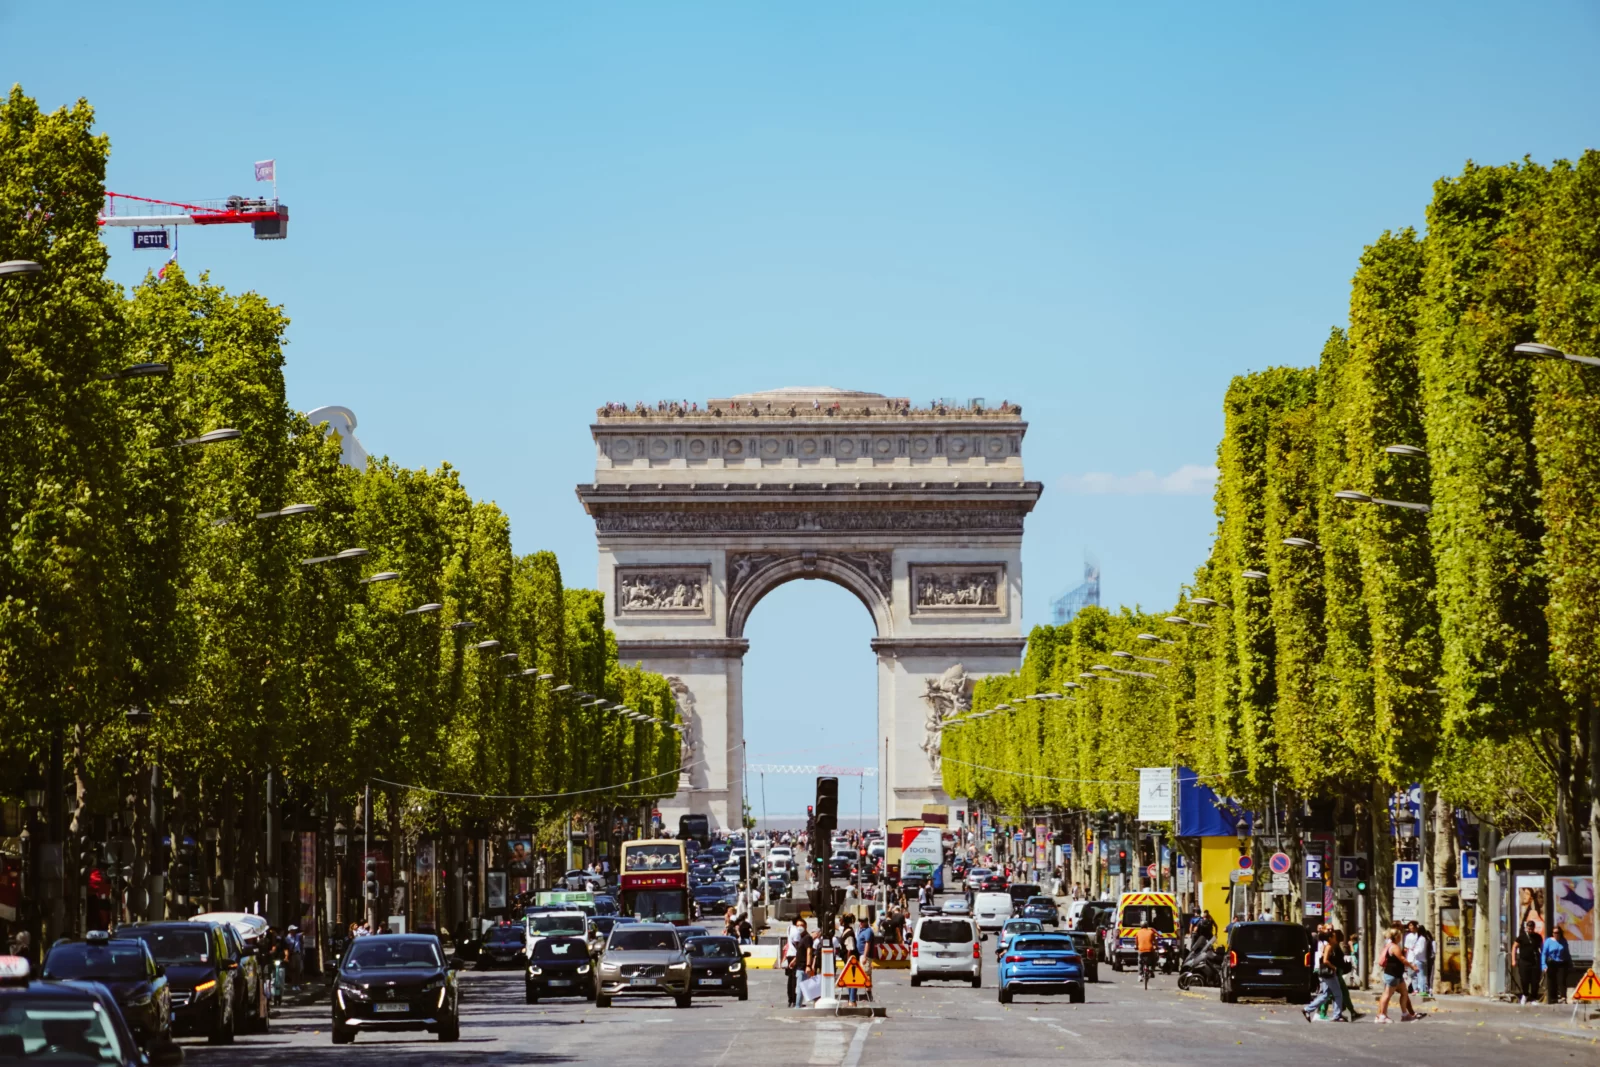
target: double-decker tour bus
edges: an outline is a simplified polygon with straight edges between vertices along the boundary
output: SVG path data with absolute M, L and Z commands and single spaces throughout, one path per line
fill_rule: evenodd
M 648 922 L 668 922 L 680 925 L 688 923 L 691 914 L 686 851 L 683 841 L 666 839 L 623 841 L 621 848 L 620 893 L 620 909 L 623 914 Z

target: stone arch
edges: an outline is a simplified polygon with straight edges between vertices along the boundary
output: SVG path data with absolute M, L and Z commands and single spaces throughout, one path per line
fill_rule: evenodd
M 867 552 L 844 554 L 813 552 L 730 554 L 730 589 L 727 616 L 727 637 L 742 640 L 746 623 L 755 606 L 768 594 L 780 586 L 794 580 L 823 579 L 841 586 L 853 594 L 872 615 L 878 638 L 893 637 L 894 621 L 890 603 L 892 588 L 891 555 L 887 552 Z M 735 567 L 742 563 L 750 569 L 734 582 Z

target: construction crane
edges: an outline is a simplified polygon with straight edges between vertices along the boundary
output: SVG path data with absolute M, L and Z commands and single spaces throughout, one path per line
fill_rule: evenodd
M 135 247 L 165 247 L 165 227 L 184 225 L 209 225 L 250 224 L 257 240 L 280 240 L 286 238 L 289 215 L 288 206 L 278 201 L 275 195 L 270 198 L 237 195 L 194 203 L 170 201 L 107 191 L 104 206 L 98 218 L 99 226 L 135 227 Z M 162 241 L 140 245 L 138 230 L 162 228 Z

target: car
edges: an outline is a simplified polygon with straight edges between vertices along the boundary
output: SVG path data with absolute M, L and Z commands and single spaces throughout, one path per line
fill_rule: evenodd
M 1282 997 L 1290 1003 L 1301 1004 L 1309 1002 L 1314 981 L 1312 963 L 1314 948 L 1308 931 L 1298 924 L 1274 922 L 1245 922 L 1230 926 L 1227 936 L 1227 953 L 1223 961 L 1220 1000 L 1225 1003 L 1234 1003 L 1241 997 Z
M 207 912 L 190 917 L 190 922 L 207 922 L 221 924 L 230 943 L 230 957 L 239 963 L 239 995 L 236 1010 L 240 1023 L 240 1032 L 267 1033 L 270 1027 L 270 1005 L 272 980 L 269 961 L 261 954 L 263 939 L 269 927 L 264 917 L 246 912 Z
M 85 1062 L 114 1067 L 168 1067 L 183 1063 L 183 1049 L 169 1041 L 154 1046 L 148 1054 L 142 1052 L 112 993 L 98 982 L 54 981 L 32 981 L 29 961 L 19 956 L 0 956 L 0 1062 L 17 1063 Z
M 996 957 L 1003 956 L 1010 941 L 1019 934 L 1028 933 L 1044 933 L 1042 925 L 1038 920 L 1027 918 L 1014 918 L 1007 921 L 1001 929 L 996 939 Z
M 970 917 L 931 916 L 918 919 L 912 938 L 910 964 L 910 983 L 914 988 L 927 979 L 968 981 L 974 989 L 981 987 L 982 973 L 981 941 L 988 940 Z
M 789 898 L 791 891 L 789 882 L 781 874 L 769 874 L 766 880 L 766 889 L 768 901 L 775 901 Z
M 1097 933 L 1090 931 L 1080 931 L 1074 930 L 1066 932 L 1065 936 L 1071 938 L 1081 957 L 1086 982 L 1099 983 L 1098 967 L 1101 951 L 1100 939 Z
M 526 951 L 529 929 L 523 922 L 501 922 L 486 932 L 479 950 L 476 966 L 476 970 L 486 970 L 523 967 L 527 961 Z M 531 918 L 536 920 L 544 918 L 543 914 Z
M 530 947 L 525 977 L 525 1004 L 535 1004 L 543 997 L 581 997 L 594 1000 L 596 985 L 588 942 L 584 938 L 569 936 L 546 936 L 540 938 Z
M 172 1041 L 170 986 L 165 973 L 143 941 L 135 938 L 114 938 L 105 931 L 90 931 L 82 941 L 58 943 L 49 949 L 40 972 L 44 980 L 95 982 L 103 986 L 112 994 L 137 1042 L 146 1049 Z
M 684 947 L 690 963 L 693 992 L 697 995 L 718 995 L 735 996 L 740 1000 L 748 1000 L 748 968 L 744 961 L 750 954 L 743 951 L 735 938 L 724 936 L 700 936 L 686 939 Z
M 637 923 L 613 929 L 599 962 L 596 1007 L 609 1008 L 617 996 L 671 996 L 679 1008 L 690 1007 L 692 999 L 691 968 L 677 928 L 666 923 Z
M 983 891 L 1005 891 L 1007 887 L 1007 877 L 1002 871 L 989 871 L 983 878 L 978 888 Z
M 768 852 L 768 856 L 769 862 L 774 861 L 780 858 L 792 863 L 793 861 L 793 849 L 789 846 L 773 846 Z
M 169 982 L 173 1036 L 200 1034 L 214 1044 L 232 1044 L 238 1027 L 239 972 L 220 924 L 182 921 L 162 921 L 121 926 L 118 938 L 137 938 L 145 943 Z
M 832 855 L 827 862 L 828 871 L 831 878 L 849 878 L 854 876 L 857 856 L 853 851 L 839 850 Z
M 971 915 L 972 911 L 970 904 L 963 896 L 946 900 L 942 903 L 939 910 L 941 914 L 950 915 Z
M 604 881 L 601 875 L 584 870 L 574 869 L 564 873 L 559 880 L 568 890 L 598 892 L 604 890 Z
M 1059 927 L 1060 922 L 1059 909 L 1054 899 L 1050 897 L 1037 895 L 1028 898 L 1022 907 L 1020 914 L 1024 917 L 1037 919 L 1045 925 L 1052 927 Z
M 1041 885 L 1031 883 L 1014 883 L 1005 887 L 1013 902 L 1013 909 L 1015 913 L 1020 914 L 1022 909 L 1030 898 L 1040 895 L 1042 891 Z
M 426 1031 L 436 1033 L 441 1041 L 452 1042 L 460 1038 L 459 991 L 456 972 L 459 961 L 444 955 L 439 939 L 432 934 L 376 934 L 357 939 L 344 956 L 336 973 L 332 1003 L 332 1043 L 350 1044 L 360 1032 Z
M 1013 917 L 1012 902 L 1010 896 L 1003 892 L 979 892 L 974 895 L 973 907 L 980 929 L 987 930 L 999 930 L 1004 926 L 1005 922 Z
M 563 907 L 530 916 L 525 920 L 526 944 L 531 944 L 542 936 L 581 936 L 585 934 L 588 923 L 593 917 L 570 907 Z M 522 961 L 526 960 L 526 947 Z
M 1073 930 L 1096 930 L 1110 922 L 1110 916 L 1115 914 L 1116 903 L 1108 900 L 1095 901 L 1079 900 L 1069 903 L 1066 919 L 1067 925 Z
M 711 936 L 711 930 L 703 925 L 675 925 L 674 928 L 681 942 L 687 942 L 690 938 Z
M 721 917 L 728 908 L 735 906 L 738 894 L 737 887 L 730 883 L 720 881 L 691 889 L 691 897 L 701 915 Z
M 992 873 L 989 868 L 981 867 L 973 867 L 965 872 L 964 879 L 971 885 L 968 887 L 975 887 L 979 884 Z
M 1067 993 L 1072 1003 L 1083 1003 L 1085 996 L 1082 960 L 1069 936 L 1052 933 L 1035 933 L 1016 936 L 1000 961 L 998 998 L 1001 1004 L 1009 1004 L 1018 992 Z
M 607 893 L 605 894 L 597 894 L 594 899 L 594 908 L 596 916 L 613 916 L 619 914 L 620 908 L 616 897 Z

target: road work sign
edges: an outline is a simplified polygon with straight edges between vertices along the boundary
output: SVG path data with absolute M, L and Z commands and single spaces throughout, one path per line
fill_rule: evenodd
M 835 980 L 835 987 L 839 989 L 855 989 L 859 990 L 871 988 L 871 979 L 856 957 L 851 957 L 846 962 L 844 967 Z

